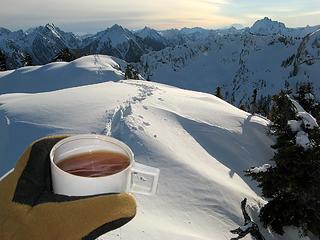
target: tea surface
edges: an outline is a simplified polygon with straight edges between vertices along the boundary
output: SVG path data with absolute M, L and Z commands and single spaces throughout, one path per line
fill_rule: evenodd
M 105 151 L 93 151 L 95 152 L 80 153 L 82 154 L 75 155 L 68 158 L 64 159 L 56 164 L 59 168 L 71 174 L 86 177 L 95 177 L 106 176 L 114 174 L 120 172 L 129 166 L 130 162 L 129 157 L 123 154 L 115 152 Z

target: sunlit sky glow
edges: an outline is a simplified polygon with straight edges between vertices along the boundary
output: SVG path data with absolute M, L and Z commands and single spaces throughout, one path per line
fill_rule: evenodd
M 116 23 L 124 26 L 130 29 L 138 29 L 147 26 L 158 29 L 178 28 L 199 26 L 206 28 L 217 28 L 229 26 L 233 24 L 241 24 L 245 26 L 250 26 L 257 20 L 267 16 L 275 20 L 283 22 L 288 26 L 293 27 L 320 24 L 320 0 L 268 0 L 264 1 L 256 0 L 115 0 L 113 1 L 105 0 L 28 0 L 24 1 L 18 0 L 1 0 L 0 17 L 0 26 L 8 28 L 12 30 L 23 29 L 49 23 L 54 23 L 65 31 L 69 31 L 87 33 L 93 33 L 111 26 Z

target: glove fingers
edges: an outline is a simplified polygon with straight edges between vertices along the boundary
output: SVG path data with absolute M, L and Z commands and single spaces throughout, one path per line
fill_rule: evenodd
M 131 220 L 136 215 L 136 204 L 134 199 L 131 195 L 124 193 L 120 194 L 115 194 L 100 196 L 73 201 L 54 203 L 55 202 L 49 203 L 41 204 L 34 207 L 31 221 L 35 221 L 35 225 L 47 222 L 46 226 L 38 232 L 39 236 L 52 236 L 52 239 L 77 239 L 82 238 L 89 239 L 93 239 L 104 233 L 119 227 Z
M 22 155 L 19 160 L 19 164 L 16 165 L 15 169 L 4 178 L 0 181 L 0 199 L 1 203 L 6 203 L 4 202 L 10 203 L 14 194 L 17 184 L 19 178 L 26 164 L 27 160 L 29 157 L 31 149 L 29 147 Z
M 44 194 L 50 194 L 51 188 L 50 160 L 49 154 L 53 146 L 59 141 L 65 137 L 63 136 L 51 136 L 39 140 L 33 143 L 28 147 L 26 151 L 19 160 L 15 168 L 14 173 L 15 177 L 18 178 L 17 183 L 15 189 L 15 193 L 12 201 L 32 206 L 37 204 Z
M 62 136 L 48 136 L 37 140 L 31 143 L 26 149 L 17 162 L 15 168 L 14 168 L 17 175 L 20 176 L 26 165 L 29 158 L 32 147 L 36 144 L 40 142 L 45 141 L 49 139 L 56 139 L 57 141 L 61 140 L 66 137 L 68 136 L 66 135 Z

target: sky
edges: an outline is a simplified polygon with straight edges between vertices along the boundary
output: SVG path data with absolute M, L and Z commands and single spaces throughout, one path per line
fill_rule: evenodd
M 220 28 L 229 26 L 233 24 L 240 24 L 244 26 L 250 26 L 257 20 L 266 16 L 274 20 L 283 22 L 290 27 L 298 27 L 309 25 L 316 25 L 320 24 L 320 0 L 209 0 L 100 0 L 1 0 L 0 17 L 0 26 L 13 30 L 26 29 L 48 23 L 53 23 L 66 31 L 70 31 L 80 33 L 93 33 L 111 26 L 116 23 L 121 25 L 129 29 L 138 29 L 147 26 L 157 29 L 163 29 L 189 27 Z

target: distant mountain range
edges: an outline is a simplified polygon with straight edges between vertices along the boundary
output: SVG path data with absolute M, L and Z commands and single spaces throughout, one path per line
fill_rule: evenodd
M 281 89 L 290 88 L 295 90 L 302 82 L 313 82 L 316 97 L 320 98 L 320 26 L 297 28 L 288 28 L 282 23 L 265 18 L 254 23 L 252 27 L 239 30 L 234 28 L 214 31 L 196 32 L 197 39 L 187 41 L 183 44 L 144 54 L 135 66 L 142 75 L 147 79 L 188 89 L 210 93 L 214 93 L 217 87 L 221 88 L 224 99 L 237 106 L 244 105 L 248 110 L 252 100 L 253 90 L 257 90 L 257 101 L 263 105 L 270 106 L 271 96 Z M 204 33 L 209 35 L 204 37 Z
M 314 83 L 316 92 L 320 93 L 320 82 L 318 78 L 320 74 L 320 26 L 310 26 L 298 28 L 288 28 L 282 23 L 265 18 L 255 22 L 252 27 L 239 29 L 232 27 L 226 29 L 210 30 L 197 27 L 193 28 L 172 29 L 159 31 L 148 27 L 135 31 L 131 31 L 117 24 L 93 35 L 79 36 L 69 32 L 64 32 L 53 24 L 49 24 L 24 31 L 13 31 L 0 27 L 0 50 L 6 55 L 8 69 L 14 69 L 24 65 L 24 59 L 27 54 L 31 56 L 34 65 L 46 64 L 52 61 L 58 53 L 67 48 L 77 57 L 95 54 L 111 55 L 132 63 L 145 79 L 169 84 L 189 89 L 206 92 L 213 93 L 217 85 L 221 87 L 225 99 L 236 105 L 242 104 L 249 105 L 253 89 L 258 89 L 258 96 L 262 99 L 287 86 L 294 87 L 301 82 L 310 81 Z
M 93 54 L 104 54 L 114 56 L 122 59 L 128 62 L 138 62 L 141 56 L 153 51 L 158 51 L 168 47 L 173 47 L 190 42 L 198 42 L 216 36 L 235 34 L 251 33 L 258 35 L 266 35 L 279 34 L 287 36 L 302 37 L 320 28 L 319 26 L 300 28 L 286 28 L 284 24 L 266 18 L 256 22 L 251 28 L 237 29 L 233 27 L 227 29 L 211 30 L 200 28 L 201 27 L 192 28 L 172 29 L 160 31 L 146 27 L 140 30 L 135 31 L 131 31 L 116 24 L 105 30 L 92 35 L 78 36 L 70 32 L 65 32 L 53 24 L 32 28 L 26 31 L 11 31 L 4 28 L 0 28 L 0 50 L 7 56 L 7 68 L 12 69 L 23 66 L 24 62 L 23 59 L 27 54 L 31 56 L 34 65 L 50 63 L 58 53 L 66 48 L 70 49 L 76 57 Z

